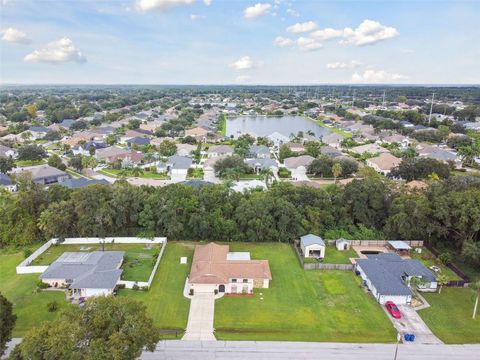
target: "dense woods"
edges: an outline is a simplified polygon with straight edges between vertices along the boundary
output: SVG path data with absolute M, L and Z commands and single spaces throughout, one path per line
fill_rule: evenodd
M 170 239 L 240 241 L 254 242 L 267 241 L 289 242 L 308 231 L 329 237 L 339 235 L 352 238 L 424 239 L 439 247 L 462 254 L 472 262 L 480 263 L 480 179 L 472 177 L 461 177 L 432 182 L 427 191 L 413 191 L 375 175 L 362 180 L 356 180 L 344 187 L 331 186 L 319 189 L 293 186 L 287 183 L 274 183 L 268 192 L 254 191 L 243 194 L 234 192 L 227 185 L 206 185 L 199 188 L 177 184 L 164 187 L 135 187 L 121 181 L 112 186 L 97 185 L 74 190 L 52 185 L 47 191 L 27 181 L 22 181 L 20 193 L 13 195 L 5 194 L 0 197 L 0 246 L 23 245 L 53 237 L 94 236 L 126 236 L 131 235 L 166 236 Z

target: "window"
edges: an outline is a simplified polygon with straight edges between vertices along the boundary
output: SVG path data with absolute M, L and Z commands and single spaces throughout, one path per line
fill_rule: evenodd
M 248 283 L 248 279 L 243 279 L 243 283 Z
M 235 283 L 237 282 L 237 279 L 231 279 L 233 280 L 230 282 Z

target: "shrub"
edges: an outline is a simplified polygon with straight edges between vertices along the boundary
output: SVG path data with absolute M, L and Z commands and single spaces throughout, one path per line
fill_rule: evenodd
M 440 255 L 438 258 L 441 263 L 445 265 L 447 265 L 451 263 L 452 261 L 452 256 L 449 252 L 445 252 L 441 254 Z
M 53 301 L 47 304 L 47 308 L 48 312 L 55 312 L 58 308 L 58 303 L 55 301 Z
M 49 287 L 50 287 L 50 285 L 46 283 L 42 282 L 44 281 L 39 280 L 37 283 L 37 288 L 41 289 L 45 289 Z
M 121 284 L 117 285 L 117 288 L 120 289 L 125 289 L 126 285 L 125 287 L 125 284 Z
M 214 289 L 214 294 L 217 295 L 218 293 L 218 289 Z
M 140 289 L 138 285 L 136 284 L 134 284 L 132 288 L 132 290 L 138 291 Z
M 24 258 L 28 258 L 32 253 L 32 250 L 31 250 L 27 248 L 28 249 L 24 249 L 23 254 L 24 254 Z
M 189 291 L 189 295 L 193 296 L 194 294 L 194 289 L 190 289 Z
M 148 291 L 149 289 L 149 287 L 147 286 L 143 286 L 139 289 L 142 291 Z

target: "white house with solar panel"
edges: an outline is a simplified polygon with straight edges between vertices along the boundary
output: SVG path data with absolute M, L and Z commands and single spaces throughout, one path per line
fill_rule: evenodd
M 102 296 L 113 294 L 115 288 L 119 280 L 123 270 L 120 268 L 122 264 L 124 255 L 124 251 L 94 251 L 92 252 L 65 252 L 40 275 L 40 279 L 52 287 L 60 288 L 69 287 L 73 292 L 73 297 L 79 297 Z

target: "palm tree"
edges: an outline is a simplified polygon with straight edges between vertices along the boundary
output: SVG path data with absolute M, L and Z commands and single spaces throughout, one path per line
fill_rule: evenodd
M 412 276 L 409 281 L 409 285 L 412 290 L 418 295 L 418 286 L 421 286 L 425 284 L 426 282 L 423 278 L 415 276 Z
M 269 182 L 274 175 L 271 169 L 262 169 L 260 173 L 261 177 L 265 180 L 265 183 L 268 187 Z
M 342 167 L 340 163 L 335 163 L 332 167 L 332 173 L 334 177 L 334 181 L 336 182 L 336 178 L 340 176 L 342 176 L 341 175 L 343 171 Z
M 470 284 L 469 286 L 472 290 L 476 291 L 476 298 L 473 311 L 472 319 L 475 319 L 478 305 L 480 294 L 480 280 Z
M 440 286 L 438 294 L 439 293 L 440 295 L 443 286 L 447 285 L 449 281 L 448 277 L 447 276 L 442 274 L 437 277 L 437 284 Z
M 138 177 L 144 173 L 144 170 L 141 168 L 137 166 L 135 167 L 131 170 L 131 174 L 136 177 Z

